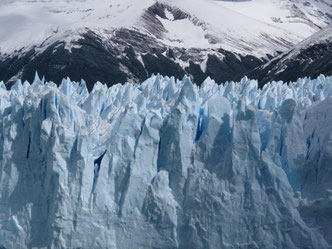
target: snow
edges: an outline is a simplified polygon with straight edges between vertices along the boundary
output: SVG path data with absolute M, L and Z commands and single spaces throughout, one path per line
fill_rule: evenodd
M 281 54 L 270 61 L 263 66 L 266 67 L 277 61 L 277 65 L 278 69 L 276 73 L 274 74 L 277 74 L 285 70 L 287 60 L 291 61 L 292 60 L 298 56 L 301 52 L 302 51 L 307 49 L 316 45 L 320 45 L 329 44 L 332 40 L 332 24 L 329 24 L 329 25 L 325 27 L 311 36 L 301 42 L 295 46 L 290 50 L 286 52 Z
M 169 10 L 165 10 L 165 15 L 168 20 L 174 21 L 174 16 Z
M 272 244 L 279 248 L 330 248 L 332 244 L 330 215 L 332 194 L 331 171 L 332 77 L 320 76 L 316 79 L 304 78 L 292 83 L 272 82 L 259 89 L 257 81 L 244 78 L 238 83 L 228 82 L 220 86 L 208 77 L 199 88 L 186 77 L 181 80 L 155 75 L 140 84 L 120 84 L 109 87 L 97 81 L 90 94 L 84 82 L 73 82 L 68 78 L 63 80 L 60 86 L 42 79 L 37 74 L 33 83 L 19 81 L 9 90 L 0 82 L 0 245 L 6 248 L 97 248 L 129 248 L 133 245 L 138 248 L 216 248 L 249 247 L 270 248 Z
M 143 9 L 148 7 L 151 2 L 150 0 L 136 1 L 140 3 L 135 5 L 131 1 L 127 0 L 123 1 L 115 0 L 109 1 L 105 0 L 63 1 L 13 1 L 0 3 L 1 12 L 0 17 L 0 22 L 5 24 L 0 27 L 0 52 L 10 54 L 14 49 L 18 50 L 22 48 L 34 46 L 39 46 L 44 42 L 49 45 L 58 40 L 63 40 L 68 43 L 76 40 L 80 38 L 80 34 L 86 29 L 98 30 L 119 28 L 120 27 L 130 27 L 134 25 L 142 14 Z
M 297 43 L 315 32 L 317 28 L 300 21 L 293 25 L 280 24 L 268 21 L 273 12 L 276 17 L 284 18 L 289 14 L 289 5 L 280 5 L 273 1 L 261 0 L 231 3 L 227 2 L 218 2 L 210 0 L 181 0 L 177 1 L 165 0 L 164 3 L 179 9 L 190 15 L 190 18 L 182 20 L 175 20 L 173 15 L 168 9 L 165 13 L 167 19 L 159 19 L 167 30 L 160 42 L 173 47 L 195 48 L 199 47 L 208 48 L 220 48 L 244 54 L 254 54 L 260 57 L 279 51 L 285 51 L 293 44 Z M 137 30 L 147 35 L 152 35 L 144 28 L 143 13 L 156 2 L 152 0 L 133 1 L 129 0 L 79 0 L 67 1 L 63 0 L 35 1 L 15 0 L 17 1 L 0 1 L 0 20 L 2 24 L 0 28 L 0 53 L 7 56 L 16 51 L 24 52 L 34 47 L 41 52 L 48 46 L 57 41 L 65 41 L 69 50 L 74 46 L 73 42 L 78 40 L 87 30 L 92 30 L 105 40 L 109 40 L 114 30 L 124 28 Z M 332 9 L 323 4 L 314 3 L 313 10 L 316 14 L 309 17 L 320 27 L 324 26 L 324 21 L 316 12 L 320 10 L 330 13 Z M 262 6 L 260 1 L 265 1 L 269 8 L 264 8 L 262 18 L 257 19 L 257 12 Z M 210 41 L 212 36 L 214 41 Z M 279 11 L 281 6 L 283 10 Z
M 322 44 L 332 42 L 332 24 L 330 24 L 318 32 L 314 34 L 300 43 L 295 46 L 289 53 L 288 57 L 291 57 L 299 53 L 299 50 L 309 48 L 307 47 L 313 46 L 316 44 Z
M 327 1 L 312 1 L 314 0 L 304 1 L 278 0 L 262 0 L 240 1 L 230 1 L 216 0 L 215 2 L 219 5 L 252 18 L 281 28 L 293 34 L 295 34 L 303 38 L 306 38 L 315 32 L 320 28 L 324 27 L 332 21 L 327 14 L 332 15 L 332 9 Z
M 164 41 L 165 44 L 180 47 L 190 48 L 197 47 L 205 49 L 211 48 L 211 45 L 208 40 L 205 36 L 205 33 L 203 27 L 197 26 L 189 20 L 187 19 L 178 20 L 174 21 L 165 19 L 158 17 L 159 20 L 168 31 L 169 35 L 167 37 Z
M 217 4 L 213 1 L 207 0 L 194 0 L 196 1 L 183 0 L 175 2 L 170 0 L 164 0 L 165 3 L 171 6 L 177 7 L 201 21 L 201 25 L 196 24 L 197 28 L 190 27 L 194 24 L 186 24 L 186 27 L 182 26 L 180 21 L 164 21 L 167 27 L 173 25 L 174 29 L 170 29 L 170 34 L 179 34 L 184 41 L 181 45 L 185 47 L 197 47 L 206 47 L 209 36 L 216 38 L 216 44 L 209 43 L 210 48 L 217 48 L 221 47 L 227 50 L 239 53 L 252 54 L 261 57 L 270 52 L 275 52 L 276 47 L 284 51 L 290 44 L 294 44 L 302 39 L 298 36 L 284 30 L 257 20 L 234 11 Z M 283 39 L 287 37 L 289 44 L 285 44 Z M 201 35 L 204 34 L 204 40 Z M 186 35 L 190 32 L 190 36 Z

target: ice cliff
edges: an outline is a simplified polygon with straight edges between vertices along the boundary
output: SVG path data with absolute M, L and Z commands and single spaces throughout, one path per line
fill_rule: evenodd
M 0 82 L 0 248 L 115 248 L 119 249 L 140 248 L 332 248 L 332 77 L 321 76 L 314 80 L 305 78 L 289 84 L 278 82 L 269 83 L 262 89 L 257 89 L 257 81 L 244 78 L 238 83 L 230 82 L 220 85 L 208 78 L 200 88 L 185 77 L 182 81 L 158 75 L 150 78 L 142 84 L 120 84 L 110 87 L 97 82 L 90 94 L 83 81 L 79 83 L 64 79 L 59 87 L 36 77 L 33 84 L 18 82 L 9 90 Z

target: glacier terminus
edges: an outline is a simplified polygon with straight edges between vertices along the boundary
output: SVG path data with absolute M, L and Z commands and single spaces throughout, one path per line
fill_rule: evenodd
M 116 249 L 139 248 L 230 248 L 332 248 L 332 77 L 320 76 L 316 79 L 302 78 L 290 83 L 272 82 L 259 89 L 257 81 L 244 78 L 238 83 L 228 82 L 220 86 L 208 77 L 199 88 L 185 76 L 182 80 L 155 75 L 140 84 L 119 84 L 109 87 L 97 81 L 90 93 L 83 82 L 74 82 L 67 78 L 59 85 L 36 78 L 32 84 L 18 80 L 9 90 L 0 82 L 0 248 L 112 248 Z

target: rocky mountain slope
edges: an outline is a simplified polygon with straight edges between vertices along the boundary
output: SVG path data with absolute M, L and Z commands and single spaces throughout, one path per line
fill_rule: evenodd
M 280 55 L 264 65 L 259 67 L 248 73 L 248 77 L 259 78 L 260 80 L 260 84 L 262 85 L 267 82 L 273 80 L 282 80 L 295 81 L 298 77 L 305 76 L 316 77 L 321 74 L 332 75 L 332 25 L 329 25 L 322 30 L 316 33 L 287 52 Z
M 98 80 L 111 85 L 118 82 L 141 82 L 153 73 L 181 77 L 185 74 L 189 75 L 199 84 L 209 75 L 219 82 L 230 80 L 238 80 L 247 72 L 265 63 L 274 56 L 287 50 L 328 23 L 332 11 L 332 7 L 323 1 L 310 1 L 306 4 L 295 3 L 291 5 L 285 0 L 277 4 L 273 1 L 267 1 L 274 10 L 273 15 L 268 13 L 262 18 L 256 18 L 250 13 L 245 14 L 238 10 L 225 5 L 225 2 L 206 0 L 155 1 L 151 0 L 137 1 L 102 0 L 68 1 L 36 1 L 13 0 L 0 2 L 0 21 L 5 24 L 0 27 L 0 78 L 11 84 L 19 78 L 32 80 L 36 70 L 47 79 L 58 83 L 65 75 L 79 81 L 81 76 L 85 79 L 90 90 L 94 82 Z M 259 5 L 261 0 L 247 2 L 253 7 Z M 237 2 L 236 6 L 242 6 L 243 2 Z M 270 15 L 271 23 L 265 19 Z
M 60 87 L 37 78 L 33 84 L 17 82 L 9 92 L 0 82 L 0 248 L 184 248 L 331 248 L 332 173 L 331 168 L 332 78 L 322 76 L 315 80 L 302 79 L 288 85 L 280 82 L 266 85 L 262 90 L 257 88 L 257 82 L 245 78 L 236 84 L 218 85 L 208 78 L 199 88 L 186 77 L 181 81 L 166 77 L 155 76 L 140 84 L 116 85 L 110 88 L 98 82 L 89 94 L 85 84 L 63 80 Z

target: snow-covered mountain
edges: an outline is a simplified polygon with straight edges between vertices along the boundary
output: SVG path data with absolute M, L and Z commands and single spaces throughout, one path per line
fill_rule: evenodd
M 225 0 L 227 1 L 218 0 L 218 3 L 222 6 L 252 18 L 269 24 L 275 26 L 277 26 L 301 37 L 308 37 L 319 28 L 326 26 L 326 24 L 330 23 L 332 19 L 331 6 L 331 1 L 327 0 L 301 1 L 303 0 L 260 0 L 238 1 Z
M 9 0 L 0 2 L 0 78 L 13 83 L 18 78 L 33 80 L 36 69 L 48 79 L 58 82 L 67 75 L 76 80 L 82 77 L 88 81 L 88 88 L 92 88 L 92 83 L 98 80 L 111 84 L 128 80 L 136 82 L 144 80 L 153 73 L 159 73 L 181 77 L 185 74 L 190 74 L 199 84 L 209 75 L 219 82 L 238 79 L 246 72 L 264 63 L 278 52 L 283 52 L 318 30 L 329 22 L 332 12 L 332 8 L 327 2 L 321 1 L 294 2 L 267 0 L 257 0 L 233 3 L 208 0 L 180 0 L 176 1 L 134 0 L 77 0 L 41 1 Z M 266 6 L 264 15 L 259 12 L 262 18 L 257 18 L 257 6 Z
M 1 28 L 1 40 L 0 45 L 1 53 L 9 53 L 22 48 L 28 49 L 32 46 L 41 46 L 42 49 L 58 40 L 66 40 L 69 49 L 72 41 L 76 41 L 87 28 L 108 39 L 113 35 L 109 33 L 114 29 L 125 28 L 138 30 L 145 34 L 152 35 L 160 41 L 173 47 L 190 48 L 221 48 L 238 52 L 256 53 L 262 56 L 275 50 L 280 49 L 298 41 L 299 38 L 278 28 L 245 16 L 217 5 L 213 1 L 195 0 L 163 1 L 159 2 L 152 0 L 128 1 L 113 0 L 55 1 L 26 1 L 10 1 L 1 5 L 1 21 L 6 24 Z M 288 39 L 283 41 L 289 35 Z
M 248 73 L 249 77 L 259 78 L 261 85 L 272 80 L 284 80 L 293 81 L 305 75 L 315 78 L 321 74 L 332 75 L 332 24 L 331 24 L 308 38 L 294 47 L 290 50 L 278 56 L 266 64 L 259 67 Z
M 0 248 L 243 248 L 332 248 L 331 214 L 332 204 L 331 136 L 332 126 L 332 78 L 321 76 L 315 80 L 301 79 L 288 85 L 281 82 L 265 85 L 262 90 L 257 88 L 257 81 L 243 79 L 238 84 L 233 82 L 217 85 L 209 78 L 199 88 L 186 77 L 181 81 L 157 75 L 140 84 L 115 85 L 110 88 L 97 82 L 90 94 L 84 84 L 63 80 L 60 86 L 36 78 L 33 84 L 17 82 L 10 91 L 0 82 Z

